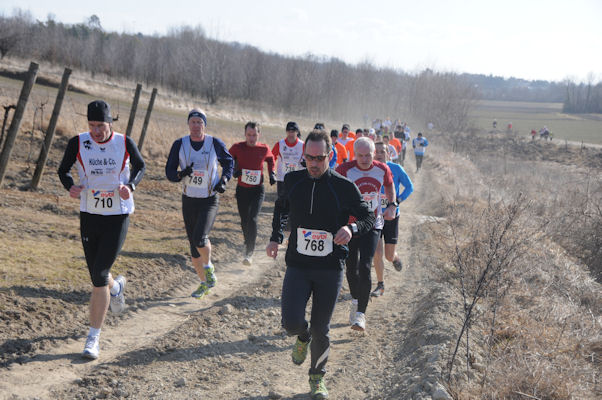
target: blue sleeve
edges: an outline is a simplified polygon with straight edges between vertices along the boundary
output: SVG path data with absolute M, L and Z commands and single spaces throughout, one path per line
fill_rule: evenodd
M 333 156 L 329 163 L 329 168 L 333 168 L 336 164 L 337 160 L 337 154 L 336 149 L 332 145 Z
M 429 144 L 427 139 L 425 137 L 424 142 L 424 147 L 428 146 L 428 144 Z
M 179 153 L 182 141 L 182 138 L 176 140 L 173 144 L 168 157 L 165 168 L 165 173 L 168 180 L 172 182 L 180 182 L 181 180 L 177 175 L 179 164 Z
M 405 201 L 410 195 L 413 191 L 414 190 L 412 181 L 411 180 L 408 175 L 402 167 L 400 167 L 399 182 L 404 187 L 404 191 L 400 194 L 398 195 L 398 199 L 401 201 Z
M 214 148 L 219 162 L 222 167 L 222 177 L 226 177 L 228 181 L 231 179 L 233 172 L 234 164 L 234 160 L 232 156 L 228 151 L 224 142 L 220 139 L 213 137 L 214 144 Z

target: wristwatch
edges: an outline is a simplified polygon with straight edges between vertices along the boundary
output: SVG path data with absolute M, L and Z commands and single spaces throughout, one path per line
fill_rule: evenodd
M 134 183 L 130 183 L 126 185 L 129 186 L 131 191 L 131 192 L 135 191 L 135 185 Z
M 347 225 L 350 229 L 352 232 L 352 234 L 357 234 L 358 232 L 358 228 L 356 223 L 351 223 Z
M 398 203 L 394 201 L 393 202 L 389 202 L 388 200 L 387 207 L 388 207 L 392 205 L 396 207 L 398 206 Z

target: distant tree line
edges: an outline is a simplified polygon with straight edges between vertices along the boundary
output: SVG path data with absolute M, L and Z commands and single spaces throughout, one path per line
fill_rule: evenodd
M 566 87 L 564 82 L 552 82 L 544 80 L 527 80 L 513 77 L 505 78 L 499 76 L 463 73 L 461 76 L 468 81 L 472 83 L 482 99 L 491 100 L 522 101 L 545 102 L 563 102 L 565 98 L 565 89 Z
M 83 23 L 70 25 L 58 22 L 50 15 L 46 21 L 35 21 L 28 12 L 17 11 L 10 17 L 0 16 L 0 58 L 7 55 L 36 59 L 87 71 L 94 75 L 103 74 L 167 88 L 175 93 L 203 97 L 213 104 L 225 98 L 247 101 L 254 104 L 265 104 L 278 110 L 323 118 L 345 118 L 359 120 L 385 116 L 406 118 L 409 114 L 425 123 L 432 122 L 440 129 L 455 132 L 467 126 L 468 112 L 476 95 L 472 84 L 457 74 L 436 72 L 429 70 L 413 75 L 388 68 L 378 68 L 366 62 L 355 65 L 349 65 L 335 58 L 321 58 L 311 55 L 303 57 L 288 57 L 261 51 L 254 47 L 238 43 L 227 43 L 209 38 L 201 27 L 176 27 L 164 36 L 105 32 L 97 15 L 93 15 Z
M 563 106 L 563 112 L 570 113 L 602 113 L 602 82 L 594 83 L 593 81 L 593 77 L 590 76 L 587 83 L 578 84 L 570 80 L 565 81 L 565 85 L 566 94 Z

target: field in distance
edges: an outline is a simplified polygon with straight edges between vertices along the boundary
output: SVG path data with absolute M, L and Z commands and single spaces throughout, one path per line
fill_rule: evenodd
M 513 131 L 526 136 L 530 134 L 531 129 L 538 131 L 545 125 L 552 132 L 555 139 L 566 139 L 570 141 L 598 144 L 602 144 L 602 114 L 581 114 L 575 115 L 562 113 L 562 103 L 515 102 L 509 101 L 498 101 L 484 100 L 478 102 L 474 108 L 471 116 L 477 128 L 484 129 L 488 131 L 492 130 L 492 120 L 497 119 L 497 130 L 505 131 L 508 123 L 512 123 Z

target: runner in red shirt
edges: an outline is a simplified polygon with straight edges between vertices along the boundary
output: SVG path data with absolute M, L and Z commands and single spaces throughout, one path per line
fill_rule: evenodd
M 260 125 L 255 122 L 248 122 L 245 126 L 245 141 L 234 144 L 229 151 L 235 161 L 235 171 L 233 176 L 238 178 L 238 184 L 236 190 L 236 197 L 245 242 L 244 265 L 251 265 L 257 234 L 257 218 L 264 198 L 263 173 L 263 162 L 267 163 L 270 185 L 277 183 L 274 171 L 274 158 L 268 146 L 258 142 L 260 131 Z
M 376 221 L 373 229 L 362 235 L 354 235 L 349 244 L 349 254 L 346 261 L 346 275 L 352 297 L 352 303 L 349 317 L 352 330 L 365 331 L 365 314 L 370 296 L 371 286 L 371 269 L 372 261 L 385 220 L 392 220 L 395 216 L 396 208 L 395 193 L 392 174 L 388 166 L 384 163 L 374 160 L 375 150 L 375 143 L 368 138 L 363 137 L 355 140 L 354 146 L 356 160 L 345 163 L 339 166 L 336 171 L 356 184 L 364 199 L 369 204 L 369 209 L 375 213 Z M 383 186 L 388 205 L 383 212 L 381 207 L 379 193 Z M 351 217 L 350 222 L 354 222 Z

